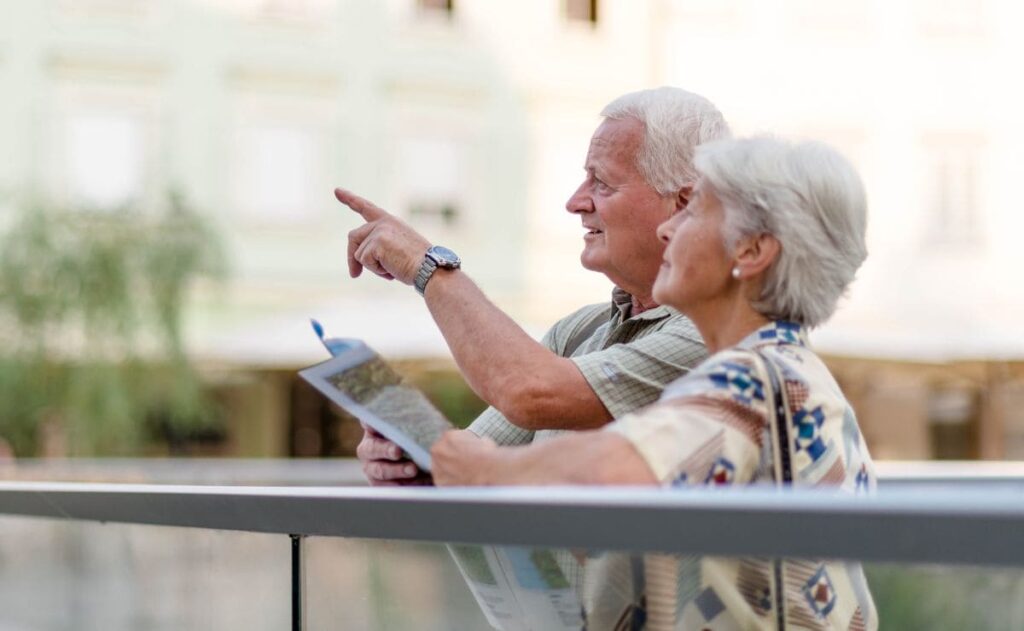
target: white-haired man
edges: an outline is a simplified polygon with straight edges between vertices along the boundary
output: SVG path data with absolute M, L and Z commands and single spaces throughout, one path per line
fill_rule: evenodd
M 520 445 L 554 432 L 595 428 L 657 400 L 665 386 L 707 357 L 704 345 L 692 323 L 673 309 L 657 305 L 651 292 L 665 249 L 656 233 L 657 226 L 686 205 L 696 178 L 691 159 L 698 144 L 729 136 L 729 129 L 720 112 L 706 98 L 677 88 L 665 87 L 626 94 L 612 101 L 601 112 L 603 119 L 591 139 L 584 166 L 585 178 L 565 206 L 580 218 L 585 232 L 581 263 L 586 269 L 605 274 L 615 285 L 611 304 L 589 305 L 557 322 L 539 344 L 490 301 L 459 267 L 460 260 L 449 250 L 436 246 L 390 214 L 348 191 L 336 189 L 336 197 L 368 222 L 349 233 L 348 264 L 354 278 L 366 267 L 378 275 L 417 286 L 472 390 L 491 405 L 467 430 L 473 435 L 487 437 L 502 445 Z M 430 479 L 404 458 L 397 446 L 369 430 L 356 451 L 372 484 L 428 484 Z

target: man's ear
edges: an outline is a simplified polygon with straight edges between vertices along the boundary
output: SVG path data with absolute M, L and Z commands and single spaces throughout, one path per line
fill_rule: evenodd
M 767 233 L 763 233 L 759 235 L 743 238 L 737 243 L 735 254 L 735 268 L 739 269 L 740 274 L 739 278 L 748 278 L 759 275 L 769 268 L 779 257 L 782 247 L 777 238 Z
M 686 208 L 691 198 L 694 186 L 688 185 L 680 188 L 677 192 L 675 196 L 674 212 L 678 212 Z

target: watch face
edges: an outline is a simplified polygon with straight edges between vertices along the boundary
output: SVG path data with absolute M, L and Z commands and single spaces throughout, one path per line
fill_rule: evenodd
M 438 265 L 442 267 L 457 267 L 461 262 L 459 257 L 451 250 L 442 246 L 433 246 L 428 250 L 428 254 L 433 258 Z

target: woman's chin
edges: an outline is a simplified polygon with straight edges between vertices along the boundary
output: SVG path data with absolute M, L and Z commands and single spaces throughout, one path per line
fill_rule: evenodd
M 659 274 L 656 279 L 652 289 L 652 296 L 657 304 L 671 306 L 672 300 L 674 294 L 669 287 L 669 282 L 663 277 L 666 276 L 664 269 Z

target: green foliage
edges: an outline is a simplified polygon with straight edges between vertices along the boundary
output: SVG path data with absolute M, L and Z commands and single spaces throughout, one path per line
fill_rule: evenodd
M 880 629 L 921 629 L 958 631 L 964 629 L 1024 629 L 1024 573 L 1016 569 L 971 567 L 871 565 L 865 568 L 869 584 L 879 615 Z
M 468 386 L 461 375 L 457 370 L 429 370 L 421 372 L 413 372 L 409 376 L 410 381 L 426 395 L 431 401 L 456 427 L 466 428 L 488 406 Z
M 59 209 L 37 204 L 24 207 L 0 237 L 0 395 L 5 404 L 0 411 L 0 435 L 8 440 L 20 456 L 36 453 L 40 426 L 55 425 L 66 436 L 71 453 L 83 455 L 132 454 L 146 437 L 146 420 L 156 418 L 177 429 L 210 423 L 213 411 L 183 350 L 182 321 L 189 287 L 198 277 L 224 278 L 225 262 L 219 239 L 209 225 L 175 193 L 160 210 L 143 212 L 127 207 L 109 210 Z

